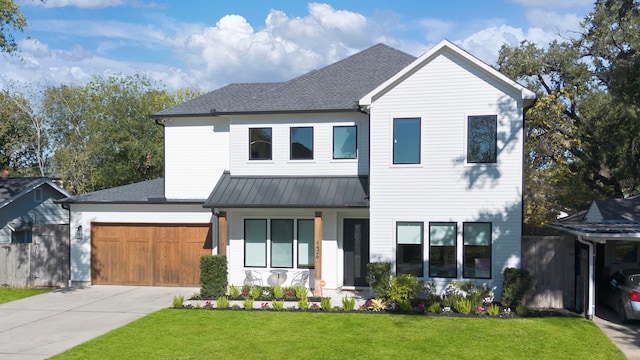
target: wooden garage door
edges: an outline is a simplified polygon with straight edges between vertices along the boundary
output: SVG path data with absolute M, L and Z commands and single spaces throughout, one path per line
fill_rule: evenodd
M 212 237 L 210 224 L 114 224 L 92 223 L 91 230 L 92 245 L 91 254 L 92 284 L 166 286 L 199 286 L 199 259 L 201 255 L 212 254 Z

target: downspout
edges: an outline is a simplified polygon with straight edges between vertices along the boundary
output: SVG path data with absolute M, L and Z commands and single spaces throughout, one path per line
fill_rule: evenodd
M 595 283 L 594 254 L 593 243 L 586 241 L 582 240 L 582 235 L 578 235 L 577 238 L 578 242 L 588 247 L 589 273 L 588 298 L 588 304 L 587 304 L 585 317 L 590 320 L 592 319 L 595 312 Z

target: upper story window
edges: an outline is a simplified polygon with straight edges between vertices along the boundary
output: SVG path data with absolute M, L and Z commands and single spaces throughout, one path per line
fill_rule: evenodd
M 272 160 L 272 128 L 249 128 L 249 147 L 250 151 L 249 158 L 251 160 Z
M 467 144 L 467 163 L 497 163 L 497 115 L 485 115 L 483 116 L 468 116 Z
M 420 164 L 420 144 L 421 126 L 419 118 L 397 118 L 393 120 L 393 164 Z
M 334 126 L 333 131 L 333 159 L 357 159 L 357 128 L 354 124 L 353 126 Z
M 290 130 L 290 160 L 306 160 L 314 158 L 313 149 L 313 127 L 291 127 Z
M 41 188 L 36 188 L 34 192 L 34 202 L 39 203 L 43 201 L 43 193 Z

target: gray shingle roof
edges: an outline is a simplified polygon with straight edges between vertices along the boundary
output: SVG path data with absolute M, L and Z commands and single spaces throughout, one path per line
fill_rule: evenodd
M 356 110 L 358 100 L 415 60 L 415 57 L 383 44 L 379 44 L 321 69 L 315 70 L 286 82 L 278 83 L 232 84 L 211 92 L 187 102 L 151 115 L 154 118 L 178 116 L 211 115 L 214 109 L 216 114 L 320 111 L 335 111 Z
M 97 191 L 67 198 L 59 201 L 61 203 L 130 203 L 128 204 L 167 202 L 164 198 L 164 178 L 156 179 Z M 185 202 L 202 202 L 202 200 L 184 201 Z
M 60 193 L 62 197 L 69 195 L 62 189 L 53 183 L 49 178 L 43 177 L 0 177 L 0 208 L 1 208 L 23 195 L 36 188 L 44 184 L 47 184 Z
M 317 177 L 297 177 L 275 176 L 254 177 L 246 176 L 230 176 L 229 172 L 225 172 L 203 206 L 211 208 L 325 208 L 368 207 L 368 176 Z

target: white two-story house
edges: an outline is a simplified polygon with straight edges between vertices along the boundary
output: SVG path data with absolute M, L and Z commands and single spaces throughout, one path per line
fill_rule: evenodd
M 151 116 L 165 131 L 165 178 L 82 195 L 66 200 L 71 210 L 73 283 L 198 286 L 199 254 L 224 254 L 228 258 L 229 284 L 241 285 L 246 281 L 288 285 L 307 272 L 309 288 L 333 290 L 366 286 L 366 263 L 390 261 L 394 273 L 411 273 L 445 287 L 452 279 L 468 279 L 495 286 L 499 293 L 503 268 L 520 266 L 523 180 L 523 112 L 536 99 L 534 94 L 446 40 L 418 58 L 384 45 L 375 46 L 326 67 L 282 83 L 232 84 Z

